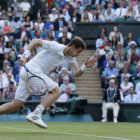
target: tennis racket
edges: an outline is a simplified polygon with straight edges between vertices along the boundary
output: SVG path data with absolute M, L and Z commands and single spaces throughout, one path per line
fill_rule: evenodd
M 36 96 L 40 96 L 46 93 L 47 91 L 47 85 L 44 79 L 34 74 L 28 69 L 26 65 L 24 65 L 24 67 L 27 72 L 27 76 L 29 77 L 26 82 L 26 88 L 28 92 L 32 95 Z

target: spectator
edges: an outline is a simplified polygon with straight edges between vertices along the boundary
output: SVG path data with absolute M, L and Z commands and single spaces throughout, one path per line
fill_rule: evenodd
M 74 83 L 69 83 L 69 76 L 68 78 L 67 76 L 63 78 L 63 82 L 64 81 L 60 86 L 60 90 L 61 90 L 63 94 L 65 91 L 67 86 L 69 86 L 73 95 L 74 93 L 75 95 L 76 87 Z
M 28 16 L 25 18 L 25 22 L 23 22 L 23 24 L 27 31 L 29 31 L 33 29 L 33 23 L 30 19 L 30 16 Z
M 119 6 L 120 7 L 116 9 L 115 13 L 116 19 L 119 18 L 125 18 L 126 16 L 126 8 L 124 8 L 124 7 L 123 3 L 124 5 L 123 1 L 120 1 Z
M 2 99 L 5 100 L 10 100 L 14 99 L 16 91 L 16 87 L 14 86 L 14 82 L 10 81 L 9 84 L 4 90 L 2 94 Z
M 135 11 L 133 7 L 132 1 L 130 1 L 129 0 L 128 5 L 126 9 L 126 18 L 134 18 L 135 14 Z
M 68 102 L 69 98 L 70 100 L 71 88 L 68 86 L 67 86 L 65 91 L 66 92 L 61 95 L 60 96 L 56 101 L 57 102 Z
M 12 4 L 12 8 L 11 6 L 12 10 L 13 11 L 17 12 L 19 6 L 19 2 L 18 4 L 17 0 L 14 0 Z
M 69 14 L 66 9 L 62 9 L 62 15 L 67 23 L 71 20 L 71 18 Z
M 123 81 L 120 86 L 121 88 L 121 92 L 123 95 L 124 96 L 125 96 L 129 94 L 129 90 L 131 86 L 132 88 L 133 84 L 132 82 L 129 82 L 129 76 L 127 74 L 123 76 L 124 83 Z
M 55 20 L 54 26 L 56 31 L 62 31 L 65 25 L 66 27 L 67 25 L 67 24 L 64 19 L 62 15 L 60 15 L 59 14 L 58 19 Z
M 140 95 L 140 83 L 139 81 L 136 85 L 135 92 L 139 97 Z
M 18 17 L 20 21 L 26 20 L 24 19 L 27 17 L 27 13 L 25 13 L 23 12 L 21 7 L 19 7 L 17 12 L 16 13 L 16 17 Z
M 8 14 L 8 19 L 11 20 L 12 18 L 12 11 L 11 7 L 8 7 L 7 16 Z
M 30 40 L 28 36 L 26 35 L 25 35 L 22 42 L 21 43 L 21 47 L 25 48 L 24 49 L 24 50 L 28 47 Z
M 88 12 L 86 11 L 85 11 L 82 16 L 81 21 L 82 22 L 91 22 L 89 16 Z
M 75 9 L 73 12 L 71 19 L 73 23 L 78 22 L 82 21 L 81 20 L 81 16 L 78 12 L 78 9 Z
M 102 27 L 101 29 L 100 27 L 100 32 L 98 36 L 99 38 L 102 33 L 103 33 L 105 37 L 106 36 L 107 37 L 108 36 L 107 31 L 108 30 L 104 27 Z
M 133 86 L 129 88 L 129 95 L 127 95 L 124 99 L 125 103 L 139 103 L 139 99 L 138 95 L 135 94 L 135 91 Z
M 112 33 L 111 31 L 109 35 L 109 40 L 111 41 L 114 35 L 115 36 L 117 37 L 117 34 L 120 34 L 120 39 L 121 41 L 119 42 L 123 42 L 123 38 L 122 34 L 119 30 L 117 26 L 114 26 Z
M 134 17 L 136 20 L 136 21 L 140 22 L 140 5 L 138 9 L 136 12 Z
M 113 51 L 117 49 L 118 45 L 117 37 L 115 35 L 112 37 L 111 44 L 111 48 Z
M 41 13 L 43 20 L 44 21 L 48 16 L 50 12 L 50 9 L 48 3 L 46 1 L 45 5 L 46 6 L 42 8 Z
M 120 76 L 121 76 L 120 83 L 124 82 L 124 76 L 127 75 L 130 80 L 130 77 L 133 76 L 129 73 L 128 68 L 124 67 L 123 72 Z
M 29 13 L 31 9 L 31 7 L 30 3 L 26 0 L 24 0 L 24 1 L 20 3 L 20 7 L 22 8 L 22 12 L 23 10 L 24 12 Z
M 56 9 L 54 8 L 53 7 L 52 12 L 53 13 L 49 14 L 50 21 L 54 23 L 57 18 L 58 18 L 58 14 L 56 13 Z
M 137 45 L 135 41 L 131 41 L 129 45 L 129 49 L 130 48 L 127 52 L 127 58 L 131 57 L 132 53 L 131 49 L 132 51 L 132 49 L 136 51 L 136 54 L 140 55 L 139 54 L 140 52 L 138 48 L 136 48 Z
M 133 75 L 135 79 L 140 79 L 140 63 L 137 64 L 137 68 L 133 73 Z
M 136 39 L 134 38 L 132 33 L 130 31 L 127 35 L 127 37 L 124 41 L 124 47 L 129 47 L 131 45 L 129 44 L 133 42 L 131 41 L 135 41 L 136 43 Z M 135 44 L 135 43 L 134 42 L 134 44 Z
M 117 60 L 116 65 L 116 69 L 117 67 L 118 72 L 120 72 L 120 70 L 124 68 L 125 60 L 125 56 L 124 55 L 120 55 L 122 56 L 118 59 L 120 60 Z
M 105 69 L 104 76 L 104 78 L 105 88 L 109 86 L 108 85 L 109 79 L 110 79 L 112 74 L 116 76 L 117 78 L 118 76 L 118 72 L 116 68 L 114 66 L 114 61 L 110 60 L 112 61 L 109 61 L 109 67 Z
M 134 48 L 132 49 L 131 50 L 131 54 L 128 58 L 128 62 L 131 64 L 137 64 L 140 59 L 140 55 L 138 54 L 136 54 L 136 49 Z
M 11 29 L 9 25 L 8 26 L 8 21 L 5 21 L 4 24 L 3 30 L 4 34 L 6 34 L 10 33 Z
M 119 109 L 120 107 L 118 103 L 120 100 L 120 94 L 119 90 L 115 87 L 115 82 L 114 80 L 110 80 L 109 83 L 109 88 L 105 90 L 103 99 L 102 110 L 102 122 L 107 122 L 107 112 L 109 108 L 112 108 L 113 110 L 113 115 L 114 117 L 113 122 L 116 123 L 118 122 L 117 118 L 118 118 Z
M 63 79 L 63 78 L 67 76 L 68 78 L 69 76 L 69 80 L 71 84 L 73 81 L 71 72 L 70 72 L 66 69 L 68 68 L 62 67 L 60 72 L 58 74 L 59 81 L 59 85 L 60 85 L 64 82 Z
M 50 18 L 48 17 L 46 17 L 46 22 L 44 26 L 44 29 L 47 31 L 49 31 L 51 25 L 54 25 L 52 24 L 54 23 L 50 22 Z
M 104 43 L 104 39 L 105 35 L 104 33 L 101 33 L 100 36 L 96 41 L 96 49 L 100 48 L 103 44 Z
M 42 21 L 41 17 L 38 17 L 37 22 L 34 23 L 34 27 L 35 26 L 37 25 L 39 28 L 39 30 L 43 31 L 44 27 L 44 23 Z
M 98 12 L 96 13 L 95 14 L 93 20 L 93 22 L 101 22 L 105 21 L 105 16 L 104 18 L 103 12 Z

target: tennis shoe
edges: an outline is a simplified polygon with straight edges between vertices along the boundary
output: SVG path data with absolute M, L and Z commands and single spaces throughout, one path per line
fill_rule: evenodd
M 26 120 L 33 123 L 39 127 L 43 128 L 47 128 L 48 126 L 42 121 L 41 114 L 35 115 L 37 114 L 31 113 L 30 114 L 26 116 Z

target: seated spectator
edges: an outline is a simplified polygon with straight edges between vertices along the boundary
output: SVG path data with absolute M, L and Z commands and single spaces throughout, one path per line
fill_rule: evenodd
M 13 100 L 15 96 L 16 91 L 16 87 L 14 86 L 14 82 L 10 81 L 8 86 L 3 90 L 2 96 L 2 100 Z
M 119 5 L 119 9 L 118 7 L 115 12 L 115 16 L 116 20 L 118 18 L 125 18 L 126 16 L 126 7 L 125 9 L 123 4 L 125 4 L 121 1 L 120 1 Z
M 6 34 L 10 33 L 11 29 L 10 26 L 9 26 L 7 21 L 4 22 L 3 32 Z
M 102 12 L 99 12 L 95 13 L 95 14 L 93 18 L 93 22 L 101 22 L 105 21 L 105 18 Z
M 125 80 L 121 83 L 120 87 L 122 88 L 120 90 L 124 97 L 125 96 L 129 94 L 129 90 L 131 86 L 132 88 L 133 84 L 132 82 L 129 82 L 129 76 L 127 74 L 123 76 L 123 80 Z
M 118 44 L 123 45 L 124 44 L 123 39 L 120 33 L 117 33 L 116 36 Z
M 58 34 L 54 29 L 54 25 L 50 25 L 49 32 L 52 32 L 53 37 L 58 41 Z
M 104 42 L 103 46 L 99 47 L 102 49 L 99 49 L 99 55 L 101 56 L 111 54 L 109 55 L 113 55 L 113 51 L 110 47 L 110 44 L 107 44 Z
M 131 41 L 135 41 L 136 43 L 136 39 L 134 38 L 132 33 L 130 31 L 127 35 L 127 37 L 124 41 L 124 47 L 129 47 L 131 45 L 129 44 L 133 42 Z
M 137 70 L 133 72 L 133 75 L 135 79 L 140 79 L 140 61 L 137 65 Z
M 20 7 L 21 7 L 23 11 L 29 13 L 31 9 L 31 5 L 30 4 L 27 0 L 24 0 L 24 1 L 20 3 Z
M 129 88 L 129 95 L 127 95 L 124 99 L 125 103 L 139 103 L 139 99 L 138 95 L 135 94 L 135 91 L 133 86 Z
M 128 68 L 124 67 L 123 72 L 120 76 L 121 76 L 120 79 L 120 83 L 124 82 L 124 76 L 127 75 L 130 80 L 130 77 L 133 76 L 129 73 Z
M 25 50 L 28 46 L 30 41 L 29 37 L 25 35 L 22 42 L 21 43 L 21 47 L 25 48 L 23 49 Z
M 60 86 L 60 90 L 61 90 L 63 94 L 65 91 L 67 86 L 69 86 L 73 95 L 74 93 L 75 95 L 76 87 L 74 83 L 70 83 L 69 80 L 69 76 L 68 78 L 67 76 L 63 78 L 63 82 L 64 81 Z
M 64 37 L 64 36 L 70 40 L 72 39 L 72 33 L 70 32 L 68 32 L 68 30 L 66 26 L 63 28 L 63 31 L 59 33 L 59 38 Z
M 60 72 L 58 74 L 59 81 L 59 85 L 60 85 L 64 82 L 63 79 L 65 76 L 69 77 L 69 82 L 72 83 L 73 81 L 72 77 L 72 73 L 67 70 L 67 68 L 63 67 L 62 67 Z
M 100 32 L 98 36 L 98 39 L 100 37 L 103 32 L 104 36 L 108 37 L 106 36 L 108 36 L 107 31 L 108 30 L 104 27 L 102 27 L 101 29 L 100 27 Z
M 14 0 L 11 7 L 12 9 L 12 11 L 17 11 L 19 6 L 19 2 L 18 4 L 17 0 Z
M 128 5 L 126 9 L 126 18 L 134 18 L 135 14 L 135 11 L 132 4 L 132 1 L 130 1 L 129 0 Z
M 17 40 L 22 41 L 25 35 L 29 37 L 31 40 L 31 35 L 29 31 L 27 31 L 25 27 L 23 26 L 25 25 L 22 25 L 20 30 L 17 32 L 16 37 Z
M 37 25 L 39 28 L 39 30 L 43 31 L 44 27 L 44 23 L 42 21 L 41 17 L 38 17 L 37 22 L 34 23 L 34 27 L 35 26 Z
M 115 36 L 117 37 L 117 34 L 120 34 L 120 39 L 121 41 L 119 42 L 123 42 L 123 38 L 122 34 L 119 30 L 117 26 L 114 26 L 113 29 L 112 33 L 111 31 L 109 35 L 109 40 L 111 41 L 114 35 Z
M 112 37 L 111 44 L 110 42 L 111 48 L 112 50 L 116 50 L 118 46 L 118 41 L 116 36 L 115 35 Z
M 71 19 L 73 23 L 80 22 L 81 20 L 81 16 L 78 12 L 76 8 L 73 12 Z
M 96 41 L 96 49 L 100 48 L 102 46 L 104 42 L 105 34 L 103 33 L 101 33 L 100 36 Z
M 81 22 L 91 22 L 89 16 L 88 12 L 86 11 L 85 11 L 82 16 L 81 18 Z
M 125 56 L 124 55 L 120 55 L 122 56 L 117 60 L 116 65 L 116 69 L 117 67 L 118 72 L 120 72 L 120 70 L 124 68 L 124 65 L 126 61 L 125 60 Z
M 30 16 L 28 16 L 25 18 L 25 22 L 23 22 L 23 24 L 27 31 L 29 31 L 33 29 L 33 23 L 30 19 Z
M 56 18 L 54 25 L 55 29 L 55 30 L 60 31 L 62 31 L 65 25 L 66 27 L 67 25 L 67 24 L 62 15 L 59 15 L 57 20 Z
M 114 61 L 109 61 L 109 67 L 105 69 L 104 76 L 105 89 L 106 88 L 108 87 L 108 82 L 110 79 L 112 74 L 116 76 L 117 78 L 118 76 L 118 72 L 116 68 L 114 66 Z
M 62 15 L 67 23 L 71 20 L 71 18 L 67 10 L 66 9 L 62 9 Z
M 116 123 L 118 122 L 117 118 L 118 118 L 119 109 L 120 107 L 118 103 L 120 100 L 120 94 L 119 90 L 115 87 L 115 82 L 114 80 L 110 80 L 109 83 L 109 88 L 105 90 L 103 98 L 102 109 L 102 122 L 107 122 L 107 113 L 109 108 L 112 108 L 113 110 L 113 118 L 114 116 L 113 122 Z
M 49 31 L 51 25 L 54 25 L 52 24 L 54 23 L 50 22 L 50 18 L 48 17 L 46 17 L 46 21 L 44 27 L 45 30 L 48 31 Z
M 137 9 L 134 17 L 136 21 L 140 22 L 140 5 L 138 9 L 138 11 Z
M 18 7 L 18 9 L 16 13 L 16 17 L 18 17 L 20 21 L 26 20 L 24 19 L 27 17 L 27 13 L 24 13 L 21 7 Z
M 58 17 L 58 14 L 56 12 L 56 8 L 54 8 L 53 7 L 52 12 L 53 13 L 49 14 L 50 22 L 53 22 L 53 24 Z
M 68 102 L 69 98 L 70 100 L 71 88 L 68 86 L 67 86 L 65 91 L 66 92 L 61 95 L 60 96 L 56 101 L 57 102 Z
M 105 57 L 107 58 L 103 61 L 102 70 L 102 72 L 105 68 L 109 67 L 109 61 L 113 60 L 111 59 L 112 57 L 113 56 L 109 54 Z
M 140 83 L 139 81 L 136 85 L 135 89 L 135 93 L 139 96 L 140 96 Z
M 73 21 L 69 21 L 67 26 L 68 32 L 74 33 L 74 30 L 72 22 Z
M 43 20 L 44 21 L 48 16 L 50 12 L 50 9 L 47 1 L 45 4 L 45 7 L 42 8 L 41 13 Z
M 129 55 L 128 60 L 129 63 L 132 64 L 137 64 L 139 62 L 140 58 L 140 54 L 136 54 L 136 50 L 137 49 L 133 48 L 131 50 L 131 55 Z

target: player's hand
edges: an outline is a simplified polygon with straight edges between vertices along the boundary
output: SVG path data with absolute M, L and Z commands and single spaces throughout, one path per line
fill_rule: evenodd
M 27 57 L 26 59 L 23 55 L 19 61 L 19 65 L 23 66 L 27 61 Z
M 95 62 L 96 64 L 97 58 L 98 57 L 95 57 L 91 59 L 90 60 L 90 56 L 86 61 L 85 64 L 87 68 L 89 68 L 93 66 L 94 66 Z

